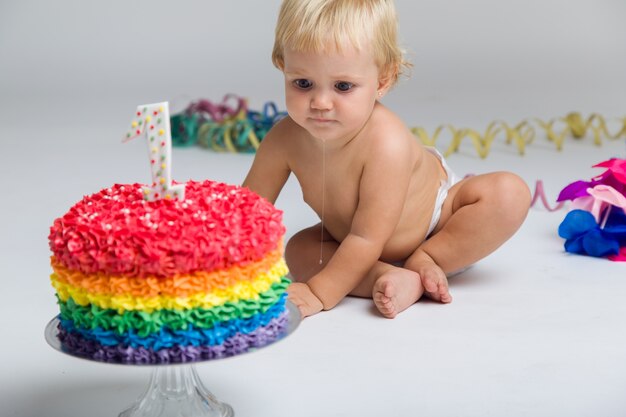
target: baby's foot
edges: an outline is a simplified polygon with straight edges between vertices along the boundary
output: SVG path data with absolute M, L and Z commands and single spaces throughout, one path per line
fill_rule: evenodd
M 393 318 L 398 314 L 416 302 L 422 295 L 424 291 L 419 275 L 412 271 L 401 268 L 393 268 L 381 275 L 374 284 L 372 296 L 374 303 L 383 316 L 389 318 Z
M 442 269 L 433 262 L 426 262 L 418 267 L 418 274 L 420 275 L 422 284 L 424 286 L 425 294 L 432 299 L 444 303 L 450 303 L 452 300 L 448 287 L 448 281 L 446 276 Z

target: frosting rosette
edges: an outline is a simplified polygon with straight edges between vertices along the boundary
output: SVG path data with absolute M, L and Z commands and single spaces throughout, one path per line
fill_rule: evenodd
M 184 199 L 144 200 L 141 184 L 118 184 L 85 197 L 52 224 L 49 236 L 52 270 L 51 279 L 60 307 L 58 336 L 64 348 L 72 353 L 102 361 L 140 363 L 169 363 L 208 359 L 233 355 L 276 340 L 287 327 L 286 290 L 289 283 L 282 245 L 285 229 L 282 223 L 282 213 L 269 202 L 246 188 L 210 181 L 186 182 Z
M 185 200 L 165 199 L 150 202 L 143 199 L 142 184 L 118 184 L 86 197 L 73 206 L 64 216 L 55 220 L 49 235 L 50 247 L 57 261 L 70 269 L 89 274 L 101 272 L 114 275 L 137 276 L 169 276 L 173 274 L 215 270 L 237 265 L 244 265 L 263 258 L 266 253 L 276 248 L 285 231 L 282 221 L 282 213 L 266 200 L 247 189 L 232 185 L 209 181 L 198 182 L 190 181 L 186 183 Z
M 604 172 L 588 181 L 575 181 L 564 188 L 559 194 L 558 201 L 571 201 L 571 210 L 560 225 L 558 230 L 559 236 L 566 240 L 564 246 L 567 252 L 599 257 L 604 257 L 614 261 L 626 261 L 626 160 L 614 158 L 593 166 L 607 168 Z

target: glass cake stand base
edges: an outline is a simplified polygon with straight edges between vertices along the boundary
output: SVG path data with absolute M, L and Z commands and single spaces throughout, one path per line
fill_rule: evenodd
M 122 412 L 118 417 L 234 417 L 234 412 L 231 406 L 221 402 L 204 386 L 197 373 L 194 365 L 180 365 L 178 366 L 164 366 L 153 369 L 149 385 L 146 391 L 133 406 Z
M 120 417 L 234 417 L 233 407 L 218 400 L 203 384 L 197 373 L 195 365 L 203 362 L 236 357 L 234 355 L 229 357 L 204 360 L 186 364 L 178 364 L 148 365 L 115 363 L 116 365 L 151 366 L 152 370 L 150 381 L 146 390 L 132 406 L 118 415 Z M 58 337 L 58 318 L 54 318 L 47 325 L 45 331 L 45 338 L 50 346 L 61 352 L 77 358 L 108 364 L 113 363 L 102 362 L 76 355 L 71 352 L 64 350 Z M 264 346 L 248 350 L 242 354 L 253 352 L 282 340 L 296 329 L 301 321 L 301 316 L 296 306 L 287 300 L 288 320 L 288 325 L 284 332 L 274 341 Z

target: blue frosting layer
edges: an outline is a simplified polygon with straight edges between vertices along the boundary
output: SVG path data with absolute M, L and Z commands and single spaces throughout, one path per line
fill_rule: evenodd
M 71 320 L 65 320 L 59 317 L 61 326 L 69 333 L 75 333 L 85 339 L 97 342 L 105 346 L 115 346 L 120 345 L 135 348 L 141 347 L 156 350 L 178 346 L 213 346 L 222 344 L 228 339 L 237 334 L 247 334 L 252 332 L 260 326 L 265 326 L 284 312 L 287 294 L 285 292 L 278 301 L 264 313 L 259 313 L 247 319 L 236 319 L 216 324 L 212 329 L 203 329 L 191 326 L 186 330 L 171 330 L 163 327 L 158 333 L 153 333 L 145 337 L 140 337 L 134 329 L 125 334 L 121 335 L 109 330 L 105 330 L 100 327 L 93 329 L 78 328 Z

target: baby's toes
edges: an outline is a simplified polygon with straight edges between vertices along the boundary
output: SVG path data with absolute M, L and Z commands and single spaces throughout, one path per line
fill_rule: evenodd
M 440 301 L 444 303 L 450 303 L 452 300 L 452 296 L 451 296 L 447 287 L 448 286 L 442 286 L 442 287 L 439 293 L 440 297 Z
M 436 275 L 437 274 L 428 273 L 430 274 L 425 274 L 424 278 L 422 281 L 424 288 L 427 292 L 432 293 L 438 292 L 439 288 L 440 281 Z
M 373 299 L 376 303 L 377 304 L 383 304 L 388 298 L 383 293 L 377 292 L 376 294 L 375 292 Z
M 392 303 L 386 303 L 388 304 L 380 305 L 378 306 L 379 310 L 383 316 L 390 318 L 394 318 L 396 314 L 395 309 Z
M 386 296 L 382 293 L 376 293 L 373 298 L 375 304 L 380 313 L 384 316 L 388 318 L 392 318 L 396 315 L 393 300 L 392 298 Z

